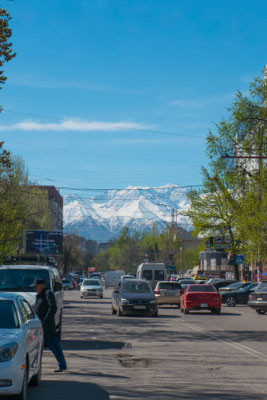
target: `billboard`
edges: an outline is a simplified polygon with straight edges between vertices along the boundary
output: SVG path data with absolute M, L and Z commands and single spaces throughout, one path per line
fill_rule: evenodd
M 62 253 L 63 245 L 63 231 L 52 231 L 34 230 L 31 231 L 27 231 L 25 235 L 25 254 L 32 254 L 39 255 L 37 254 L 48 255 L 57 255 Z

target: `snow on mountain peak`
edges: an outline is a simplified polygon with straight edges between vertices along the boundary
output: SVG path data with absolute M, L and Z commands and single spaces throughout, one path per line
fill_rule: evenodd
M 127 225 L 133 231 L 141 231 L 148 230 L 156 222 L 160 230 L 170 222 L 172 209 L 176 210 L 186 209 L 188 206 L 185 189 L 175 184 L 169 184 L 155 188 L 129 186 L 121 190 L 108 190 L 97 196 L 85 198 L 74 195 L 64 197 L 64 231 L 70 233 L 72 232 L 93 240 L 102 241 L 106 241 L 117 236 L 120 232 L 123 226 Z M 186 218 L 179 216 L 179 224 L 185 229 L 190 229 L 190 224 Z

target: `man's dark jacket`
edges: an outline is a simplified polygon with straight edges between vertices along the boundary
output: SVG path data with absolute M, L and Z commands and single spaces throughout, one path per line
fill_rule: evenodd
M 50 338 L 56 336 L 55 316 L 57 309 L 54 293 L 46 288 L 44 290 L 36 295 L 36 299 L 35 310 L 38 316 L 42 323 L 44 334 L 44 339 Z

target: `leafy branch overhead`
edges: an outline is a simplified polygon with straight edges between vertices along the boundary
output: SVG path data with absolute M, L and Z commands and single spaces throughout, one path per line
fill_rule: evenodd
M 0 8 L 0 69 L 1 67 L 0 74 L 0 89 L 2 89 L 2 86 L 5 82 L 7 78 L 4 74 L 4 72 L 2 68 L 5 62 L 8 62 L 17 55 L 14 53 L 12 49 L 12 44 L 10 41 L 10 39 L 12 35 L 12 31 L 9 25 L 11 18 L 9 13 L 4 9 Z

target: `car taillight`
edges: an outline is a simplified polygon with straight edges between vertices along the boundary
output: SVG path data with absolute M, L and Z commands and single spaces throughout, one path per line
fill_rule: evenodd
M 180 289 L 180 293 L 181 295 L 185 293 L 185 290 L 184 289 Z
M 251 295 L 249 295 L 249 300 L 253 300 L 253 296 Z
M 160 294 L 160 289 L 157 289 L 153 292 L 156 294 Z

